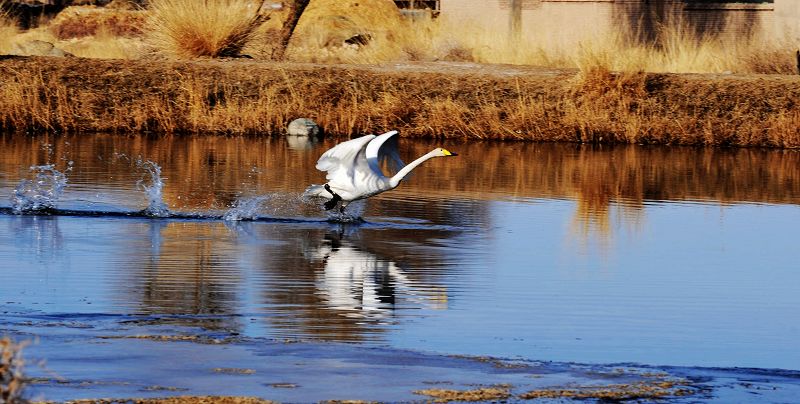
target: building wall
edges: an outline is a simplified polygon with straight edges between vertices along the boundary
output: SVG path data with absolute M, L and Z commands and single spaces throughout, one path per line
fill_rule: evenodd
M 592 36 L 608 34 L 613 28 L 613 1 L 583 0 L 562 1 L 522 0 L 521 36 L 526 37 L 535 37 L 537 43 L 556 47 L 582 41 Z M 511 35 L 511 0 L 442 0 L 440 18 L 484 28 L 498 34 Z
M 671 22 L 680 22 L 698 34 L 719 34 L 736 38 L 746 38 L 756 35 L 772 37 L 788 32 L 800 33 L 800 0 L 776 0 L 772 3 L 714 3 L 685 0 L 646 1 L 642 0 L 520 0 L 522 4 L 521 33 L 524 37 L 537 37 L 537 43 L 545 43 L 560 46 L 574 44 L 602 35 L 623 31 L 633 34 L 643 41 L 648 41 L 654 38 L 660 27 Z M 511 0 L 441 0 L 441 18 L 481 27 L 496 33 L 511 35 Z
M 774 34 L 779 37 L 783 36 L 792 41 L 800 42 L 800 1 L 796 0 L 774 0 L 774 10 L 773 25 L 775 30 Z

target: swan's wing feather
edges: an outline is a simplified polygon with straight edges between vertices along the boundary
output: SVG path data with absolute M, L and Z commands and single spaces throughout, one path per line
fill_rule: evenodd
M 324 153 L 319 159 L 316 165 L 317 169 L 327 173 L 326 178 L 330 181 L 341 180 L 345 178 L 352 178 L 356 169 L 359 165 L 359 154 L 363 152 L 363 148 L 372 140 L 376 137 L 374 134 L 361 137 L 342 142 Z
M 397 131 L 393 130 L 376 137 L 368 143 L 365 152 L 366 160 L 371 170 L 377 175 L 384 176 L 380 166 L 382 162 L 388 160 L 390 169 L 396 172 L 405 165 L 399 156 L 398 149 L 398 140 Z

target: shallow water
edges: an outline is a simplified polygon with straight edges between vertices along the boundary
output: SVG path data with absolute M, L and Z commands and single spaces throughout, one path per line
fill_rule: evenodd
M 70 366 L 86 368 L 103 361 L 102 345 L 118 346 L 122 337 L 167 335 L 216 340 L 237 339 L 228 349 L 258 356 L 257 342 L 355 343 L 350 360 L 365 356 L 358 349 L 377 348 L 402 355 L 481 355 L 523 360 L 594 364 L 633 363 L 644 366 L 725 367 L 800 370 L 800 352 L 797 348 L 800 272 L 796 257 L 796 228 L 800 220 L 800 153 L 789 151 L 699 149 L 500 143 L 443 142 L 460 157 L 429 160 L 396 190 L 347 209 L 364 222 L 328 216 L 317 203 L 300 197 L 307 184 L 324 182 L 324 174 L 313 169 L 316 158 L 334 143 L 306 144 L 295 140 L 209 137 L 156 139 L 105 135 L 71 137 L 0 137 L 0 254 L 3 278 L 0 284 L 0 331 L 41 341 L 27 349 L 50 364 L 41 373 L 70 374 Z M 40 212 L 14 213 L 22 180 L 31 181 L 26 189 L 48 200 Z M 100 387 L 78 393 L 44 385 L 32 389 L 50 399 L 93 397 Z M 407 161 L 437 145 L 427 141 L 402 140 L 402 153 Z M 37 173 L 63 173 L 63 191 L 46 181 L 34 191 Z M 157 344 L 161 357 L 184 355 L 181 350 L 212 351 L 174 343 L 165 348 Z M 151 340 L 131 340 L 115 350 L 153 349 Z M 292 392 L 286 399 L 304 401 L 336 397 Z M 185 394 L 186 390 L 134 390 L 146 395 Z M 111 383 L 102 392 L 131 396 L 132 392 Z M 369 399 L 407 398 L 384 392 Z M 189 386 L 191 393 L 209 393 Z M 283 398 L 272 390 L 265 396 Z

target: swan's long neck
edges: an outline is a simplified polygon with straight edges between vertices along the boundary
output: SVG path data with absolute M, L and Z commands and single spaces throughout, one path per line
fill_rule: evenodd
M 391 187 L 393 188 L 397 187 L 404 178 L 413 170 L 418 166 L 424 162 L 430 159 L 438 156 L 436 150 L 434 150 L 418 158 L 410 163 L 404 167 L 393 176 L 389 180 Z

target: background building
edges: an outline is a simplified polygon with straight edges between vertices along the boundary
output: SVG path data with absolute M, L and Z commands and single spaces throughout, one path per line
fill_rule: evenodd
M 440 17 L 499 33 L 529 37 L 535 35 L 545 42 L 560 46 L 576 43 L 600 35 L 623 31 L 642 41 L 653 39 L 662 26 L 676 27 L 680 25 L 701 35 L 709 34 L 743 38 L 761 37 L 780 39 L 787 37 L 796 40 L 800 31 L 800 0 L 743 0 L 739 1 L 707 0 L 438 0 L 424 2 L 416 0 L 417 5 L 434 8 Z M 411 1 L 402 1 L 398 5 L 407 7 Z

